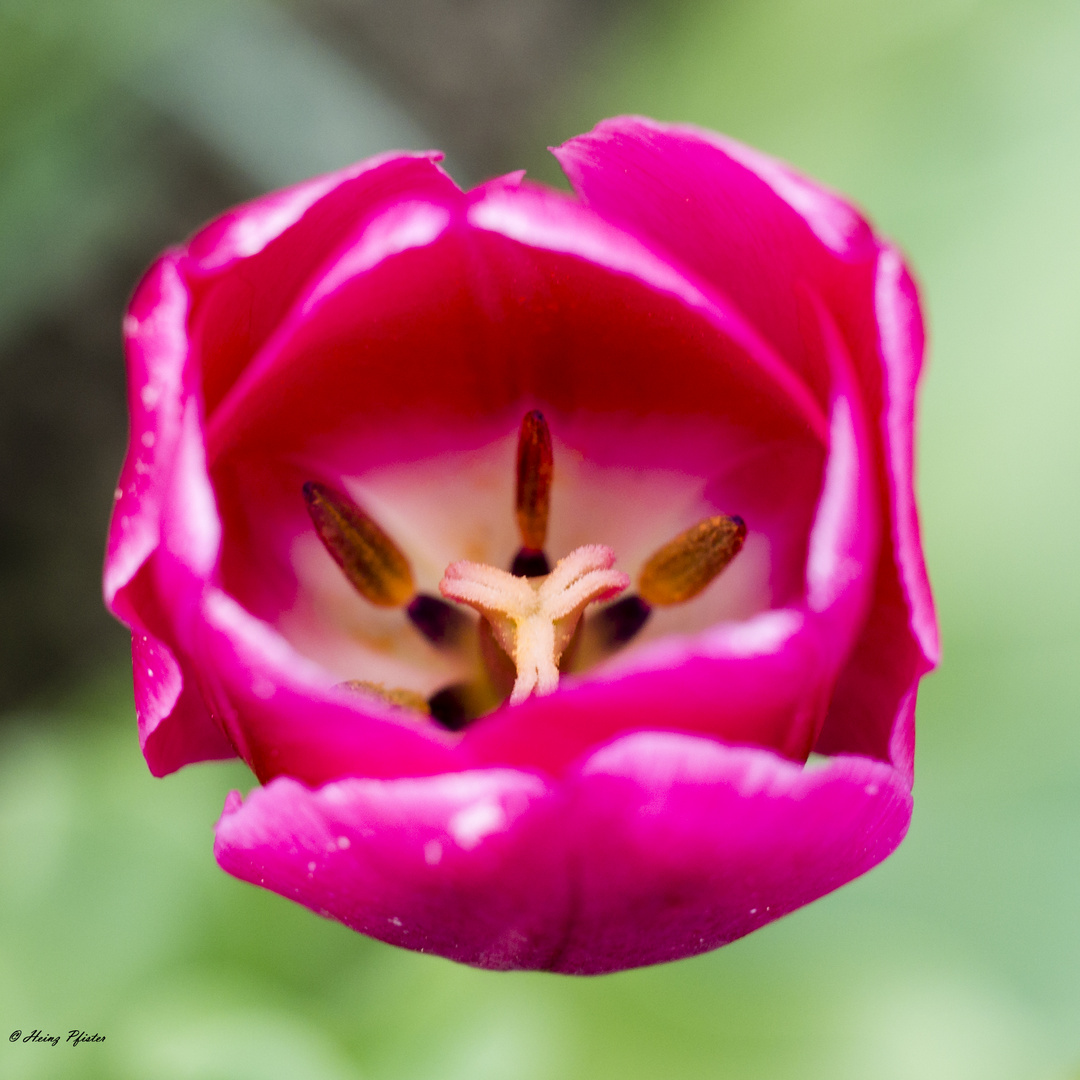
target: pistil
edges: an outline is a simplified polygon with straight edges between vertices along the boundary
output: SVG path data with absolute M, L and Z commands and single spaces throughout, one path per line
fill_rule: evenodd
M 485 564 L 463 561 L 448 566 L 439 587 L 442 595 L 475 608 L 487 621 L 498 644 L 515 663 L 516 677 L 509 701 L 518 705 L 534 693 L 544 695 L 554 692 L 559 682 L 558 663 L 587 604 L 615 596 L 630 584 L 629 576 L 613 568 L 616 554 L 603 544 L 579 547 L 557 563 L 552 573 L 540 579 L 528 579 Z

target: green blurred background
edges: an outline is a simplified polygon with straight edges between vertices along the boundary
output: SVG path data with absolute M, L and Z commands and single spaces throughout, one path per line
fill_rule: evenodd
M 884 1080 L 1080 1078 L 1080 431 L 1080 4 L 1073 0 L 570 0 L 0 0 L 0 832 L 0 1077 L 130 1080 L 689 1078 Z M 212 827 L 228 788 L 252 786 L 242 767 L 206 764 L 154 781 L 138 755 L 123 632 L 102 615 L 97 591 L 102 539 L 125 434 L 118 319 L 131 284 L 154 253 L 233 201 L 389 146 L 442 145 L 463 183 L 521 165 L 552 179 L 542 147 L 627 110 L 715 127 L 767 149 L 853 197 L 907 250 L 923 283 L 933 346 L 923 397 L 920 478 L 926 546 L 944 628 L 945 660 L 920 697 L 915 823 L 899 854 L 865 878 L 721 952 L 663 967 L 590 980 L 482 973 L 379 945 L 223 875 L 211 858 Z M 106 1042 L 78 1047 L 8 1044 L 8 1031 L 100 1031 Z

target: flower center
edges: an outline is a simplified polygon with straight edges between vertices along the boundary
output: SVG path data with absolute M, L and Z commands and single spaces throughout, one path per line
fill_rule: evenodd
M 457 729 L 507 700 L 512 707 L 532 696 L 554 693 L 571 652 L 575 670 L 612 653 L 633 639 L 649 619 L 654 608 L 686 603 L 707 588 L 741 550 L 747 531 L 742 519 L 721 514 L 697 522 L 654 552 L 640 569 L 636 591 L 582 619 L 588 605 L 615 597 L 631 585 L 631 577 L 615 567 L 616 552 L 600 543 L 577 547 L 551 566 L 545 549 L 552 487 L 555 475 L 551 434 L 543 415 L 534 409 L 523 418 L 517 448 L 515 511 L 521 545 L 508 570 L 482 563 L 458 560 L 448 566 L 438 587 L 442 597 L 418 591 L 408 557 L 370 515 L 340 490 L 312 480 L 302 488 L 310 517 L 318 536 L 356 591 L 373 606 L 399 609 L 432 646 L 457 653 L 477 674 L 467 681 L 446 686 L 427 699 L 407 688 L 388 688 L 361 675 L 341 685 Z M 479 626 L 447 599 L 470 608 L 480 614 Z
M 533 693 L 544 696 L 557 690 L 559 679 L 558 664 L 587 604 L 615 596 L 630 584 L 629 576 L 614 568 L 615 552 L 600 544 L 579 547 L 558 562 L 551 574 L 538 578 L 521 577 L 491 566 L 467 561 L 452 563 L 438 586 L 442 595 L 473 607 L 488 621 L 499 645 L 515 663 L 516 679 L 508 702 L 518 705 Z

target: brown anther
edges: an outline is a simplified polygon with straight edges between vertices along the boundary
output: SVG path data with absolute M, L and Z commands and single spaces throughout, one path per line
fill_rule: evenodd
M 547 531 L 553 470 L 553 455 L 550 431 L 542 413 L 538 410 L 531 410 L 522 420 L 517 450 L 516 515 L 524 551 L 540 554 L 544 547 Z
M 304 483 L 303 492 L 311 519 L 322 542 L 357 591 L 370 602 L 381 607 L 399 607 L 409 602 L 415 594 L 415 586 L 409 562 L 394 542 L 369 516 L 346 495 L 319 482 Z
M 401 688 L 387 688 L 383 684 L 361 680 L 349 680 L 337 685 L 341 688 L 363 694 L 373 695 L 391 706 L 417 712 L 429 716 L 431 712 L 427 699 L 422 695 L 412 690 Z
M 741 518 L 718 515 L 700 522 L 657 550 L 645 563 L 638 580 L 638 593 L 650 605 L 663 606 L 686 602 L 701 593 L 742 549 L 747 529 Z

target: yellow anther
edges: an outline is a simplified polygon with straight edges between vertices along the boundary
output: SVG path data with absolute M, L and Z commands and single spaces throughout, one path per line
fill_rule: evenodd
M 657 550 L 645 563 L 638 580 L 638 593 L 649 604 L 663 606 L 681 603 L 693 598 L 703 591 L 740 551 L 746 536 L 746 527 L 741 518 L 718 515 L 700 522 Z
M 415 711 L 429 716 L 431 711 L 427 700 L 424 696 L 414 691 L 402 688 L 387 688 L 381 683 L 371 682 L 363 680 L 350 680 L 338 685 L 342 688 L 362 694 L 368 694 L 376 697 L 394 707 Z
M 389 536 L 358 506 L 346 495 L 320 483 L 307 482 L 303 490 L 309 513 L 318 534 L 327 550 L 339 565 L 355 589 L 370 602 L 380 607 L 399 607 L 409 602 L 415 594 L 415 585 L 408 560 Z

